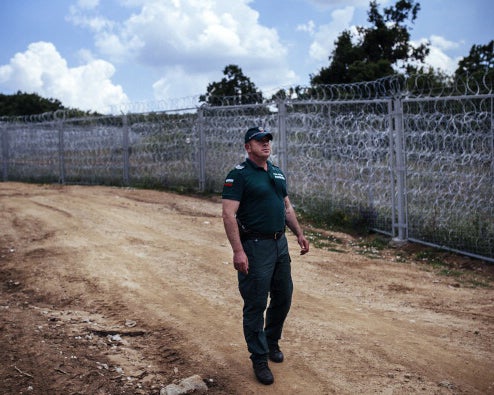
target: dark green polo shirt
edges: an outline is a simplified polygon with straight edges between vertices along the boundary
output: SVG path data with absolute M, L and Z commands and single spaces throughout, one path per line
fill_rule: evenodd
M 249 158 L 229 172 L 225 180 L 222 195 L 223 199 L 235 200 L 240 202 L 239 208 L 237 212 L 237 217 L 243 225 L 252 231 L 263 233 L 272 233 L 280 231 L 285 228 L 285 210 L 284 199 L 287 195 L 287 190 L 286 179 L 280 168 L 276 167 L 269 160 L 267 171 L 253 163 Z

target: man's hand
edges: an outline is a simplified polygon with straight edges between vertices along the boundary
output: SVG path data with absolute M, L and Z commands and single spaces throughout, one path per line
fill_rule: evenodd
M 248 270 L 249 266 L 248 259 L 243 249 L 241 241 L 237 222 L 236 215 L 240 202 L 235 200 L 223 199 L 222 202 L 222 214 L 225 230 L 233 251 L 233 262 L 236 270 L 245 274 L 248 274 Z
M 286 214 L 285 220 L 286 224 L 291 231 L 296 235 L 297 235 L 297 239 L 298 243 L 301 248 L 300 254 L 304 255 L 309 252 L 309 244 L 308 240 L 304 237 L 302 229 L 299 224 L 294 210 L 287 195 L 284 199 Z
M 236 270 L 242 273 L 247 274 L 248 274 L 249 264 L 247 256 L 243 250 L 236 252 L 234 252 L 233 259 L 234 266 Z
M 297 237 L 298 244 L 299 244 L 301 248 L 300 255 L 304 255 L 309 252 L 309 243 L 305 236 L 301 235 L 302 236 Z

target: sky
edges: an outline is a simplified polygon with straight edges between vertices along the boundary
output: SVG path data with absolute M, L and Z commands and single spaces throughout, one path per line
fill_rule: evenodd
M 229 64 L 237 65 L 266 97 L 280 89 L 296 85 L 309 86 L 310 77 L 329 65 L 329 57 L 334 48 L 334 42 L 343 30 L 355 31 L 355 26 L 369 26 L 367 20 L 368 0 L 1 0 L 0 9 L 0 93 L 11 94 L 21 91 L 59 100 L 67 107 L 104 113 L 119 112 L 142 103 L 148 110 L 162 102 L 174 102 L 206 93 L 208 84 L 219 81 L 224 77 L 223 70 Z M 450 74 L 454 72 L 460 59 L 468 55 L 472 45 L 484 45 L 494 38 L 494 0 L 419 0 L 421 8 L 414 24 L 410 25 L 412 43 L 430 42 L 430 54 L 426 60 L 426 64 Z M 381 9 L 397 3 L 390 0 L 378 0 Z

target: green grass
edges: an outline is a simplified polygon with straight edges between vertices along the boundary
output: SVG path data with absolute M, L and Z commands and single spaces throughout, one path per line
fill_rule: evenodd
M 307 230 L 304 232 L 306 237 L 313 246 L 317 248 L 324 249 L 330 251 L 343 253 L 345 251 L 337 247 L 342 245 L 343 241 L 334 236 L 321 233 L 321 232 Z
M 403 248 L 399 247 L 395 248 L 390 247 L 390 238 L 383 235 L 370 233 L 364 234 L 352 232 L 343 232 L 352 236 L 355 240 L 347 245 L 345 240 L 330 234 L 331 230 L 324 226 L 315 227 L 320 225 L 320 221 L 312 222 L 305 216 L 300 222 L 304 225 L 304 232 L 313 247 L 333 252 L 344 253 L 349 251 L 348 246 L 356 253 L 372 259 L 385 259 L 390 256 L 394 257 L 393 262 L 406 264 L 415 263 L 419 268 L 433 273 L 438 276 L 447 277 L 453 281 L 452 285 L 473 288 L 494 288 L 494 274 L 489 263 L 467 258 L 460 255 L 449 253 L 437 248 L 424 247 L 419 244 L 409 244 Z
M 455 279 L 457 285 L 475 288 L 479 287 L 484 288 L 491 288 L 494 281 L 494 277 L 488 273 L 488 270 L 484 271 L 481 271 L 463 268 L 456 261 L 457 255 L 446 254 L 445 252 L 438 249 L 427 248 L 414 254 L 413 259 L 423 264 L 423 269 L 434 272 L 437 275 Z M 473 261 L 476 262 L 476 266 L 482 266 L 481 261 Z M 489 268 L 491 264 L 485 263 L 485 267 Z M 448 259 L 444 257 L 448 255 Z

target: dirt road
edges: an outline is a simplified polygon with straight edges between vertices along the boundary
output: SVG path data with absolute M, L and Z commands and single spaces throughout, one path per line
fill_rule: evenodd
M 327 248 L 316 248 L 315 229 L 306 229 L 314 241 L 310 254 L 299 257 L 294 235 L 288 234 L 293 263 L 294 299 L 281 344 L 286 360 L 281 364 L 271 364 L 276 380 L 269 388 L 255 382 L 241 330 L 241 301 L 231 260 L 231 252 L 222 225 L 220 200 L 194 198 L 161 192 L 115 188 L 0 183 L 0 394 L 158 394 L 163 386 L 198 373 L 207 383 L 211 394 L 494 394 L 494 298 L 492 266 L 457 256 L 455 276 L 445 276 L 416 260 L 410 249 L 363 250 L 363 241 L 340 233 L 324 233 L 334 244 Z

